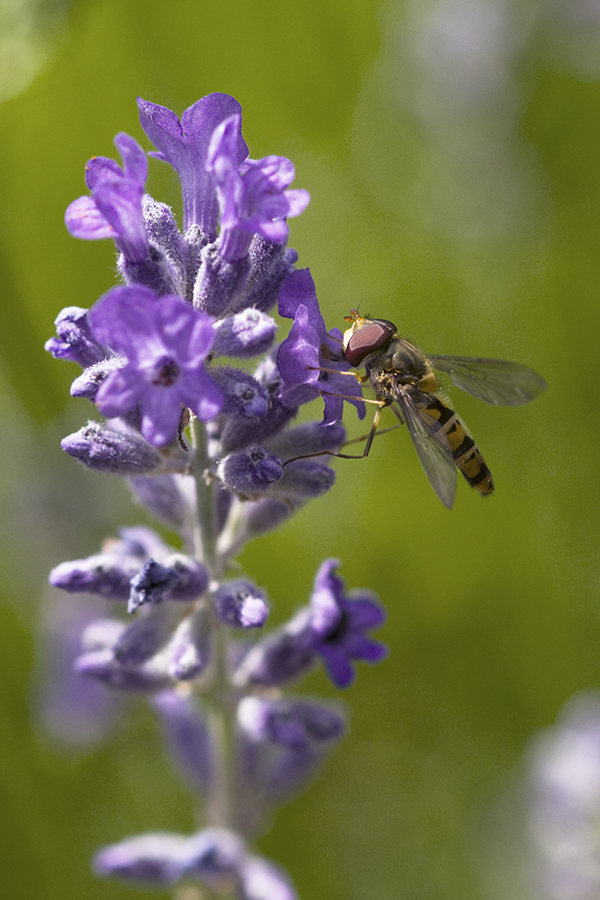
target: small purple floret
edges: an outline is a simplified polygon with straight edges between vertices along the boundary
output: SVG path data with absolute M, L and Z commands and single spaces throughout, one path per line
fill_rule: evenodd
M 216 335 L 213 350 L 214 354 L 246 359 L 267 351 L 271 346 L 275 337 L 277 326 L 274 320 L 265 313 L 253 308 L 248 308 L 215 324 Z
M 206 719 L 199 704 L 192 695 L 183 696 L 175 690 L 160 691 L 153 698 L 153 704 L 160 717 L 165 740 L 172 755 L 183 776 L 198 790 L 207 790 L 210 781 L 212 766 L 210 738 Z
M 61 442 L 62 449 L 71 456 L 79 460 L 89 468 L 111 474 L 126 475 L 139 475 L 160 469 L 162 461 L 157 450 L 139 437 L 109 430 L 95 422 L 90 422 L 77 432 L 66 437 Z
M 121 155 L 123 162 L 123 169 L 114 160 L 103 157 L 92 157 L 86 167 L 86 183 L 93 196 L 83 196 L 71 203 L 65 214 L 65 223 L 71 235 L 78 238 L 90 240 L 113 238 L 126 259 L 133 263 L 140 262 L 148 257 L 149 247 L 142 210 L 142 201 L 147 173 L 147 163 L 146 154 L 133 138 L 124 133 L 119 133 L 115 138 L 114 142 Z
M 233 115 L 241 115 L 241 106 L 233 97 L 222 93 L 213 93 L 204 97 L 185 110 L 180 119 L 169 109 L 142 99 L 137 100 L 142 128 L 160 152 L 151 154 L 171 164 L 178 174 L 181 182 L 184 207 L 184 229 L 197 224 L 203 234 L 212 240 L 216 237 L 218 214 L 218 208 L 213 175 L 205 169 L 207 151 L 214 129 L 223 121 Z M 248 156 L 248 149 L 240 134 L 234 154 L 238 165 Z
M 301 190 L 285 190 L 294 179 L 295 173 L 293 164 L 286 157 L 270 156 L 256 161 L 247 159 L 240 167 L 237 160 L 237 149 L 241 133 L 241 115 L 237 114 L 228 118 L 215 129 L 208 149 L 206 167 L 215 177 L 221 213 L 221 230 L 219 238 L 220 253 L 224 259 L 231 261 L 247 256 L 254 233 L 270 241 L 286 243 L 289 231 L 285 218 L 301 215 L 311 199 L 307 191 Z
M 151 558 L 131 580 L 130 595 L 128 605 L 128 612 L 132 613 L 140 606 L 147 604 L 156 604 L 162 601 L 164 595 L 176 582 L 178 578 L 177 572 L 172 568 L 161 564 Z
M 365 414 L 365 407 L 360 386 L 356 378 L 342 373 L 352 371 L 347 362 L 340 360 L 341 344 L 341 334 L 335 329 L 328 333 L 319 306 L 313 280 L 308 269 L 294 271 L 288 275 L 282 285 L 279 296 L 279 312 L 282 316 L 295 319 L 288 337 L 281 345 L 277 355 L 277 363 L 283 380 L 282 401 L 291 405 L 301 405 L 321 395 L 324 401 L 323 425 L 331 425 L 342 420 L 344 399 L 355 406 L 361 420 Z M 326 368 L 335 372 L 320 371 Z
M 385 621 L 385 610 L 376 602 L 371 593 L 361 590 L 346 596 L 344 581 L 335 573 L 340 563 L 333 558 L 324 562 L 318 571 L 310 604 L 311 622 L 314 649 L 321 655 L 332 682 L 339 688 L 349 687 L 355 677 L 351 660 L 362 660 L 374 664 L 382 660 L 387 654 L 387 646 L 367 637 L 365 632 L 381 626 Z
M 109 375 L 98 390 L 96 403 L 101 412 L 109 418 L 122 416 L 141 406 L 141 432 L 149 443 L 159 446 L 170 443 L 177 435 L 183 409 L 188 406 L 202 421 L 214 418 L 220 411 L 223 401 L 220 390 L 205 370 L 204 360 L 210 351 L 214 339 L 213 320 L 203 312 L 195 310 L 181 298 L 174 296 L 157 297 L 150 289 L 142 286 L 115 287 L 102 297 L 90 312 L 95 335 L 117 353 L 127 358 L 127 365 Z

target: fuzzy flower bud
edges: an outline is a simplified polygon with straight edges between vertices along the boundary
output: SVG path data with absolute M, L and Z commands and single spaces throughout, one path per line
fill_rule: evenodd
M 261 628 L 266 621 L 269 611 L 264 594 L 256 586 L 245 580 L 222 582 L 212 596 L 213 606 L 219 618 L 226 624 L 236 628 Z
M 153 472 L 162 467 L 163 461 L 158 451 L 140 437 L 128 434 L 112 431 L 95 422 L 91 421 L 77 432 L 68 436 L 61 441 L 61 448 L 73 457 L 78 459 L 89 468 L 111 474 L 126 476 Z
M 284 470 L 277 455 L 261 447 L 254 446 L 248 449 L 231 454 L 222 461 L 218 468 L 218 474 L 227 489 L 243 496 L 250 497 L 256 496 L 266 490 L 283 476 Z
M 215 331 L 216 335 L 213 350 L 214 354 L 243 359 L 251 358 L 268 350 L 272 345 L 277 327 L 275 321 L 265 313 L 251 307 L 234 315 L 221 320 L 215 323 Z
M 44 348 L 56 358 L 65 359 L 76 362 L 84 368 L 91 366 L 103 359 L 107 355 L 107 351 L 94 337 L 89 319 L 89 310 L 77 307 L 67 307 L 60 312 L 55 321 L 57 337 L 48 339 Z

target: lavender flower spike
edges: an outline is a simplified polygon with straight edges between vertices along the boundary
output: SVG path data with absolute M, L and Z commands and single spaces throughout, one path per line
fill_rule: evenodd
M 127 357 L 128 363 L 124 368 L 111 372 L 98 391 L 95 404 L 106 417 L 118 417 L 130 412 L 140 405 L 142 414 L 141 433 L 152 445 L 161 446 L 175 440 L 184 407 L 189 407 L 202 421 L 214 418 L 220 410 L 223 402 L 221 392 L 205 370 L 204 361 L 212 346 L 214 335 L 211 318 L 176 296 L 157 297 L 150 289 L 142 286 L 115 287 L 104 295 L 91 310 L 91 320 L 95 335 L 117 353 Z
M 153 831 L 104 847 L 95 858 L 96 873 L 164 888 L 181 883 L 175 892 L 245 900 L 300 900 L 288 875 L 249 844 L 277 805 L 301 787 L 345 731 L 343 714 L 332 705 L 286 694 L 286 688 L 323 662 L 335 686 L 346 687 L 353 681 L 355 660 L 380 661 L 387 649 L 366 634 L 385 620 L 381 606 L 364 591 L 347 593 L 333 559 L 320 567 L 310 602 L 291 614 L 284 624 L 268 631 L 269 602 L 266 593 L 242 574 L 237 558 L 248 542 L 285 521 L 301 505 L 332 487 L 336 475 L 327 460 L 308 457 L 337 451 L 344 444 L 343 400 L 353 403 L 362 419 L 366 410 L 359 384 L 343 353 L 340 332 L 326 330 L 309 269 L 295 271 L 298 254 L 287 247 L 288 219 L 302 213 L 311 198 L 305 190 L 289 190 L 295 174 L 291 161 L 279 155 L 251 161 L 241 133 L 241 106 L 232 96 L 214 92 L 187 108 L 180 119 L 167 108 L 137 98 L 142 127 L 157 149 L 149 155 L 169 163 L 178 173 L 183 194 L 184 228 L 180 231 L 170 207 L 146 194 L 147 156 L 134 139 L 122 133 L 114 139 L 123 163 L 98 156 L 88 162 L 85 179 L 92 195 L 73 202 L 65 215 L 70 233 L 83 239 L 113 238 L 119 251 L 117 270 L 125 284 L 111 289 L 88 311 L 73 306 L 61 312 L 47 350 L 83 366 L 70 392 L 93 403 L 108 422 L 91 422 L 63 440 L 63 448 L 89 467 L 122 476 L 145 508 L 175 533 L 172 547 L 147 526 L 127 527 L 89 558 L 64 562 L 51 570 L 50 583 L 73 595 L 86 593 L 122 606 L 111 618 L 86 618 L 79 653 L 70 653 L 70 662 L 83 683 L 109 691 L 121 707 L 127 694 L 144 698 L 162 722 L 167 748 L 191 787 L 201 795 L 202 822 L 192 835 Z M 319 396 L 325 400 L 323 422 L 308 421 L 290 428 L 302 404 Z M 279 314 L 293 321 L 289 335 L 277 349 L 277 322 L 267 314 L 279 297 Z M 250 373 L 246 361 L 263 354 Z M 123 603 L 134 618 L 123 620 Z
M 215 176 L 221 214 L 221 230 L 219 238 L 220 256 L 231 262 L 241 259 L 247 255 L 254 234 L 258 234 L 267 240 L 282 243 L 287 241 L 289 231 L 285 218 L 302 214 L 311 199 L 306 190 L 284 190 L 294 180 L 295 172 L 293 164 L 285 157 L 269 156 L 257 161 L 248 160 L 238 168 L 237 159 L 237 149 L 241 134 L 241 115 L 233 115 L 215 129 L 207 153 L 206 169 Z
M 177 170 L 181 182 L 184 210 L 184 231 L 196 224 L 209 241 L 215 239 L 217 232 L 218 208 L 213 175 L 205 169 L 207 151 L 214 129 L 224 120 L 235 114 L 241 114 L 241 106 L 233 97 L 222 93 L 214 93 L 206 96 L 184 111 L 180 120 L 170 109 L 143 100 L 140 96 L 137 100 L 142 128 L 160 152 L 150 154 L 169 163 Z M 249 151 L 240 134 L 234 155 L 238 165 L 247 157 Z
M 113 238 L 126 259 L 134 263 L 143 261 L 150 254 L 142 210 L 142 200 L 147 173 L 147 163 L 146 154 L 133 138 L 124 133 L 118 133 L 114 142 L 122 157 L 123 169 L 114 160 L 104 157 L 93 157 L 86 166 L 86 183 L 93 197 L 82 196 L 69 205 L 65 215 L 65 223 L 71 235 L 81 239 L 91 240 Z

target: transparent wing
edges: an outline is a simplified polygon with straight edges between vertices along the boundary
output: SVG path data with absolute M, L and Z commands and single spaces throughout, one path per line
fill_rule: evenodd
M 452 508 L 456 494 L 457 472 L 451 448 L 443 428 L 430 416 L 420 413 L 411 395 L 404 389 L 399 389 L 395 397 L 400 408 L 400 413 L 392 407 L 399 419 L 405 421 L 421 464 L 429 481 L 437 496 L 448 509 Z
M 449 375 L 453 382 L 457 387 L 490 404 L 497 405 L 517 406 L 530 402 L 546 390 L 547 383 L 537 372 L 523 365 L 499 359 L 475 358 L 442 355 L 428 357 L 433 367 Z

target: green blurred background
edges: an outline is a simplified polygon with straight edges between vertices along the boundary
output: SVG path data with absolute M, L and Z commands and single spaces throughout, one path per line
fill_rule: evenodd
M 278 532 L 248 547 L 242 561 L 247 574 L 268 589 L 277 622 L 307 598 L 314 572 L 324 556 L 339 556 L 348 585 L 373 587 L 388 607 L 389 658 L 377 668 L 362 667 L 356 685 L 343 697 L 351 709 L 351 733 L 310 789 L 280 812 L 259 849 L 288 867 L 304 900 L 528 897 L 506 837 L 517 829 L 510 806 L 528 737 L 554 719 L 567 696 L 600 683 L 598 592 L 598 350 L 600 269 L 600 9 L 563 0 L 305 1 L 301 3 L 182 0 L 83 0 L 70 4 L 0 3 L 1 470 L 0 747 L 0 869 L 3 896 L 64 899 L 143 897 L 143 892 L 96 880 L 89 872 L 89 857 L 97 847 L 138 831 L 193 828 L 193 803 L 165 762 L 151 718 L 139 707 L 96 746 L 67 747 L 39 724 L 46 679 L 42 622 L 51 620 L 44 581 L 51 565 L 95 552 L 104 536 L 143 519 L 117 482 L 86 472 L 59 450 L 60 438 L 81 426 L 89 410 L 67 394 L 76 367 L 54 361 L 42 349 L 61 307 L 91 304 L 116 281 L 112 245 L 72 240 L 61 222 L 66 205 L 84 191 L 83 166 L 92 154 L 114 155 L 112 136 L 123 129 L 149 147 L 136 119 L 136 94 L 178 112 L 212 90 L 233 93 L 244 107 L 244 133 L 254 159 L 272 152 L 289 156 L 313 202 L 291 226 L 291 244 L 311 269 L 328 325 L 339 325 L 351 306 L 391 320 L 429 352 L 505 357 L 527 363 L 548 377 L 549 392 L 530 407 L 497 410 L 455 390 L 452 400 L 471 427 L 494 474 L 498 493 L 486 502 L 461 483 L 451 513 L 434 498 L 405 432 L 380 437 L 367 461 L 337 461 L 337 485 Z M 149 192 L 179 209 L 175 177 L 152 162 Z M 330 696 L 336 693 L 319 673 L 306 681 L 306 691 Z

